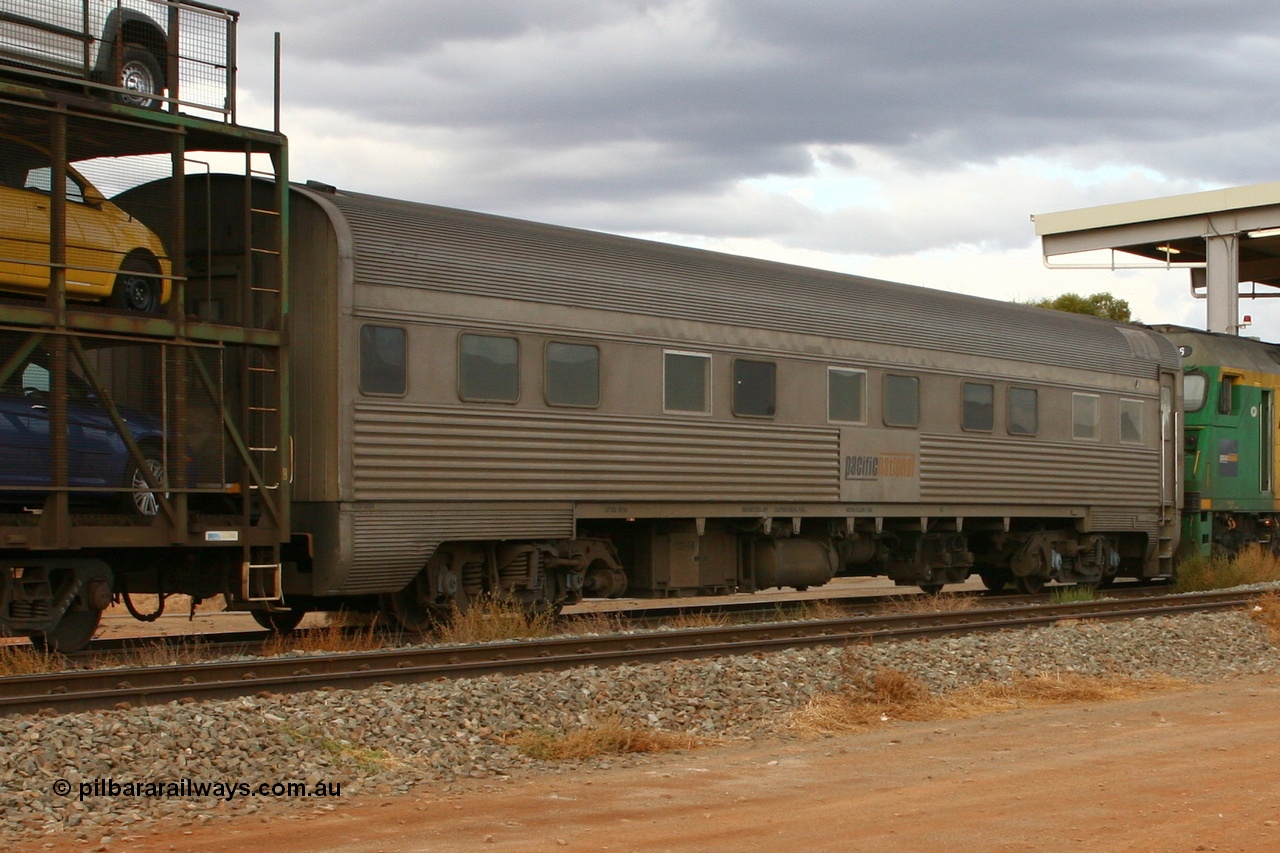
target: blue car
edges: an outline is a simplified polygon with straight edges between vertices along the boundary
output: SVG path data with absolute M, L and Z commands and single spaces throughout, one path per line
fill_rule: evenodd
M 133 458 L 102 400 L 87 382 L 71 371 L 67 374 L 68 486 L 90 490 L 82 494 L 116 499 L 128 510 L 143 516 L 156 516 L 160 506 L 155 494 L 150 491 L 139 463 Z M 36 351 L 0 385 L 0 503 L 19 501 L 46 490 L 53 482 L 50 437 L 50 376 L 48 355 Z M 160 419 L 123 407 L 117 409 L 157 483 L 164 483 L 164 431 Z M 126 489 L 126 493 L 108 491 Z

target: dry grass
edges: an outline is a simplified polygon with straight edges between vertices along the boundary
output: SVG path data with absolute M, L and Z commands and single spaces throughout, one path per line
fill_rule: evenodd
M 936 595 L 910 595 L 893 599 L 885 608 L 888 613 L 917 613 L 946 612 L 974 609 L 980 603 L 976 597 L 947 592 L 943 592 Z
M 63 656 L 55 652 L 38 650 L 27 644 L 0 644 L 0 677 L 9 677 L 60 672 L 68 669 L 68 660 Z
M 438 628 L 437 634 L 441 642 L 449 644 L 467 644 L 506 640 L 549 637 L 556 633 L 557 628 L 554 615 L 548 612 L 527 613 L 519 601 L 510 598 L 485 596 L 475 600 L 464 614 L 455 608 L 449 621 Z
M 846 618 L 849 614 L 849 610 L 839 604 L 826 600 L 817 599 L 804 602 L 799 609 L 790 615 L 779 613 L 778 620 L 788 619 L 814 621 L 831 620 Z
M 195 635 L 173 644 L 157 642 L 132 647 L 103 659 L 94 668 L 121 666 L 137 667 L 141 668 L 170 665 L 181 665 L 210 660 L 218 656 L 212 645 L 201 636 Z
M 1093 586 L 1085 584 L 1052 587 L 1050 591 L 1050 602 L 1054 604 L 1067 604 L 1094 601 L 1097 597 L 1096 591 Z
M 1208 558 L 1196 554 L 1178 563 L 1176 587 L 1177 592 L 1190 592 L 1229 588 L 1242 585 L 1280 581 L 1280 560 L 1258 545 L 1251 545 L 1238 553 L 1234 559 L 1219 555 Z
M 841 691 L 817 696 L 793 716 L 792 725 L 799 730 L 827 733 L 849 733 L 889 722 L 961 719 L 1013 710 L 1088 701 L 1106 701 L 1133 698 L 1153 691 L 1175 689 L 1183 684 L 1175 679 L 1139 680 L 1119 675 L 1085 676 L 1074 673 L 1020 677 L 1008 682 L 987 682 L 943 694 L 933 695 L 923 682 L 898 670 L 882 669 L 870 674 L 846 679 L 846 687 Z
M 726 627 L 733 624 L 730 614 L 722 612 L 692 612 L 688 613 L 681 613 L 664 620 L 664 626 L 675 629 L 689 629 Z
M 1280 646 L 1280 595 L 1273 591 L 1262 594 L 1254 599 L 1250 614 L 1265 630 L 1272 645 Z
M 380 621 L 376 618 L 368 618 L 363 614 L 349 614 L 345 611 L 338 611 L 327 617 L 325 625 L 301 631 L 282 634 L 271 634 L 263 644 L 263 657 L 269 657 L 294 652 L 353 652 L 372 651 L 390 647 L 396 643 L 397 638 L 382 631 Z
M 593 635 L 616 634 L 624 632 L 627 628 L 625 621 L 620 614 L 613 612 L 605 612 L 597 611 L 587 613 L 575 614 L 571 618 L 563 619 L 561 626 L 567 633 L 582 635 Z
M 567 732 L 560 732 L 546 729 L 513 731 L 501 737 L 502 742 L 514 745 L 526 756 L 545 761 L 578 760 L 604 755 L 619 755 L 635 753 L 654 753 L 694 749 L 714 741 L 688 734 L 671 732 L 642 726 L 629 726 L 616 716 Z
M 366 628 L 370 626 L 384 624 L 382 615 L 377 612 L 350 611 L 344 608 L 336 611 L 326 611 L 323 615 L 325 627 L 336 627 L 345 629 L 358 628 Z

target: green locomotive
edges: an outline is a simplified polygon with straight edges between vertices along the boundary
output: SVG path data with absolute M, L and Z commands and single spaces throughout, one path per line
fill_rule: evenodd
M 1255 542 L 1280 555 L 1280 537 L 1276 537 L 1280 514 L 1280 498 L 1277 494 L 1277 445 L 1276 396 L 1280 386 L 1280 345 L 1229 335 L 1211 333 L 1175 326 L 1157 326 L 1179 349 L 1184 378 L 1185 448 L 1184 478 L 1185 498 L 1181 536 L 1183 554 L 1230 555 Z

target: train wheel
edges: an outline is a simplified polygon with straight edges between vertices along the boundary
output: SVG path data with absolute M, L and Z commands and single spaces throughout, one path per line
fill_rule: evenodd
M 28 635 L 33 646 L 38 650 L 52 652 L 74 652 L 84 648 L 92 638 L 100 624 L 102 611 L 90 609 L 67 611 L 52 632 L 34 632 Z
M 291 608 L 282 610 L 264 611 L 256 610 L 249 612 L 253 619 L 262 627 L 274 633 L 282 634 L 292 632 L 306 615 L 307 611 L 302 609 Z
M 447 622 L 450 616 L 450 612 L 439 607 L 425 604 L 415 594 L 416 584 L 410 584 L 407 588 L 396 593 L 384 594 L 381 598 L 381 611 L 388 623 L 409 632 L 426 633 L 442 622 Z M 458 612 L 465 612 L 469 605 L 469 598 L 463 593 L 457 602 Z
M 1027 594 L 1038 594 L 1043 590 L 1047 580 L 1042 576 L 1037 575 L 1017 576 L 1015 583 L 1017 589 L 1020 593 Z
M 979 576 L 986 589 L 994 593 L 1002 592 L 1008 584 L 1008 577 L 1006 573 L 1000 571 L 992 570 L 988 571 L 979 572 Z

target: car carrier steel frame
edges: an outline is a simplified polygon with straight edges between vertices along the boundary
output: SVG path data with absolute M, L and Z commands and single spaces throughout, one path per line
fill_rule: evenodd
M 139 617 L 157 616 L 168 593 L 190 593 L 194 601 L 224 593 L 233 608 L 269 609 L 281 599 L 280 551 L 290 529 L 287 322 L 288 215 L 286 139 L 278 133 L 235 125 L 228 111 L 209 119 L 129 107 L 57 83 L 0 77 L 0 132 L 48 151 L 52 187 L 63 187 L 68 163 L 94 161 L 137 183 L 137 175 L 122 175 L 137 163 L 151 175 L 183 176 L 206 170 L 212 160 L 241 164 L 245 183 L 266 177 L 276 190 L 229 214 L 250 238 L 237 258 L 215 257 L 188 243 L 188 218 L 209 213 L 188 208 L 185 179 L 169 181 L 171 191 L 163 205 L 127 210 L 162 237 L 172 264 L 172 297 L 159 314 L 137 314 L 67 299 L 69 205 L 64 193 L 49 192 L 48 295 L 41 301 L 0 295 L 0 385 L 38 354 L 50 386 L 47 405 L 48 471 L 41 489 L 0 481 L 0 626 L 54 648 L 75 648 L 91 637 L 103 609 L 121 598 Z M 85 486 L 68 471 L 86 429 L 68 420 L 67 386 L 72 373 L 112 424 L 136 465 L 134 482 Z M 163 422 L 165 436 L 159 448 L 138 446 L 129 427 L 130 412 L 142 410 Z M 159 594 L 159 608 L 142 614 L 130 597 L 137 592 Z M 139 514 L 130 496 L 152 494 L 155 515 Z M 181 102 L 174 78 L 168 101 Z M 230 74 L 224 104 L 233 103 Z

